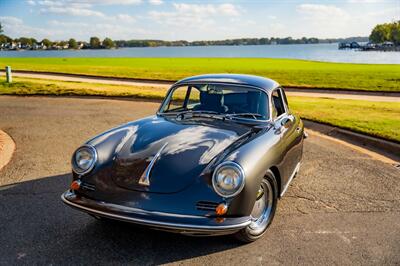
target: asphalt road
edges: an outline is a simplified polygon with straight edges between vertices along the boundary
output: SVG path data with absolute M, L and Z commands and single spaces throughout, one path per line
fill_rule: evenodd
M 77 74 L 73 74 L 37 73 L 32 72 L 28 73 L 17 72 L 13 72 L 13 75 L 19 77 L 35 78 L 66 81 L 85 82 L 105 84 L 123 85 L 130 86 L 146 86 L 168 88 L 173 84 L 171 83 L 158 81 L 129 79 L 125 78 L 95 77 L 96 76 L 91 77 Z M 289 96 L 298 96 L 322 98 L 345 99 L 361 100 L 381 102 L 400 102 L 400 93 L 364 92 L 366 91 L 349 91 L 314 89 L 308 89 L 286 88 L 285 92 Z
M 185 263 L 214 265 L 241 264 L 251 265 L 256 264 L 316 264 L 379 265 L 400 263 L 400 171 L 391 165 L 373 159 L 359 152 L 320 137 L 310 136 L 305 142 L 303 163 L 299 174 L 290 186 L 285 196 L 279 203 L 276 217 L 267 234 L 257 242 L 246 245 L 239 244 L 230 237 L 195 238 L 149 230 L 118 222 L 105 224 L 66 206 L 60 201 L 60 195 L 70 184 L 70 156 L 74 149 L 91 136 L 116 125 L 154 113 L 158 103 L 114 100 L 67 98 L 23 97 L 0 96 L 0 127 L 14 138 L 17 148 L 12 161 L 0 173 L 0 265 L 25 264 L 86 264 L 90 265 L 109 264 L 138 264 Z

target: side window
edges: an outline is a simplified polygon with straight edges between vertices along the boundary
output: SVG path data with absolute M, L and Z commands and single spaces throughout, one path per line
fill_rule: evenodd
M 272 106 L 273 104 L 272 117 L 274 118 L 278 117 L 283 114 L 285 113 L 285 109 L 284 104 L 280 90 L 274 90 L 272 94 Z
M 289 107 L 287 98 L 285 93 L 282 87 L 280 90 L 281 94 L 282 92 L 283 99 L 288 110 L 289 110 Z
M 187 108 L 190 109 L 191 109 L 197 105 L 200 104 L 200 91 L 195 87 L 191 87 L 190 94 L 188 99 Z
M 171 98 L 168 105 L 164 107 L 164 110 L 162 111 L 176 111 L 183 110 L 185 106 L 184 107 L 186 96 L 188 91 L 188 87 L 186 86 L 182 86 L 177 88 L 173 91 Z

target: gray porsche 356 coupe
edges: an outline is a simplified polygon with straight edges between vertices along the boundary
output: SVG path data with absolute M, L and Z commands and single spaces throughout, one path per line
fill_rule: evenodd
M 122 125 L 92 138 L 74 152 L 72 159 L 73 179 L 70 189 L 62 195 L 62 200 L 68 205 L 102 219 L 115 219 L 159 229 L 191 235 L 208 235 L 233 234 L 244 242 L 254 241 L 263 235 L 273 219 L 277 206 L 277 201 L 285 192 L 293 178 L 299 170 L 305 134 L 302 120 L 290 111 L 284 91 L 276 81 L 256 76 L 227 74 L 214 74 L 186 78 L 175 83 L 168 92 L 156 115 Z

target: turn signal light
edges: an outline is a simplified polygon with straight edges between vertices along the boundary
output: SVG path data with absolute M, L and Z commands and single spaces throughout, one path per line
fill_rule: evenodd
M 81 184 L 82 183 L 78 180 L 76 180 L 72 182 L 70 186 L 71 190 L 78 190 L 80 188 Z
M 216 208 L 215 213 L 216 211 L 216 214 L 220 216 L 225 214 L 227 212 L 228 208 L 228 206 L 224 203 L 220 203 Z

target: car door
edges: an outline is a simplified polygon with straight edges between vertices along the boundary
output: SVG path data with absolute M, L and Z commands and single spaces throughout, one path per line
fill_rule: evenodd
M 300 119 L 291 113 L 288 106 L 285 94 L 281 88 L 276 88 L 271 95 L 272 117 L 274 124 L 275 134 L 280 135 L 280 140 L 278 144 L 278 149 L 281 154 L 281 159 L 280 166 L 282 181 L 282 185 L 285 186 L 294 172 L 298 162 L 299 162 L 299 150 L 301 153 L 301 147 L 298 146 L 301 142 L 301 138 Z

